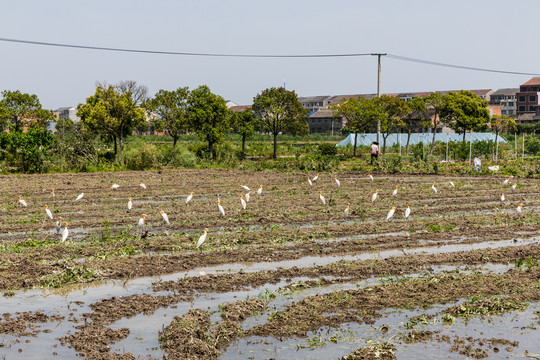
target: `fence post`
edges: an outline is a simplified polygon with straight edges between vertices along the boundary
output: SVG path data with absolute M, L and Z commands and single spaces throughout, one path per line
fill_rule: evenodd
M 469 138 L 470 145 L 469 162 L 469 166 L 471 165 L 472 155 L 472 130 L 470 130 L 470 140 Z
M 522 163 L 524 160 L 524 148 L 525 138 L 525 134 L 523 131 L 523 135 L 522 148 Z

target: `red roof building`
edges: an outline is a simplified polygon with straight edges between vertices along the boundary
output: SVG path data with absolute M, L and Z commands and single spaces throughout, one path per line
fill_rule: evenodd
M 520 115 L 529 113 L 534 114 L 536 113 L 536 110 L 539 104 L 540 88 L 540 77 L 535 77 L 526 82 L 520 86 L 520 91 L 516 94 L 517 100 L 517 114 Z

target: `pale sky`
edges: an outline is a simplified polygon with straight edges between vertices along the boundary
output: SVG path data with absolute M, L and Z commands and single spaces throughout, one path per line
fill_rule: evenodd
M 0 38 L 6 38 L 93 46 L 183 52 L 266 54 L 386 53 L 458 65 L 519 72 L 540 73 L 539 20 L 540 0 L 454 0 L 450 1 L 434 0 L 344 0 L 330 1 L 308 0 L 269 1 L 243 0 L 138 1 L 134 0 L 50 1 L 37 0 L 25 1 L 0 0 Z M 205 84 L 215 93 L 239 104 L 251 104 L 253 97 L 266 88 L 286 85 L 287 89 L 296 91 L 299 96 L 375 93 L 377 86 L 377 57 L 306 59 L 270 59 L 214 58 L 122 53 L 8 43 L 0 41 L 0 90 L 18 90 L 38 95 L 44 108 L 55 109 L 62 106 L 75 106 L 94 93 L 96 81 L 117 82 L 121 80 L 133 80 L 148 86 L 152 95 L 160 89 L 170 90 L 186 86 L 193 88 Z M 393 92 L 474 89 L 495 89 L 518 86 L 534 76 L 500 74 L 461 70 L 382 58 L 381 92 Z

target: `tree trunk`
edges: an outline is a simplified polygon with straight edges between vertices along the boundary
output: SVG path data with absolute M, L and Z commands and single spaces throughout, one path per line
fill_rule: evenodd
M 433 133 L 432 142 L 430 150 L 429 155 L 432 155 L 433 154 L 434 146 L 435 142 L 436 134 L 437 127 L 435 126 L 433 129 Z
M 209 140 L 208 139 L 209 147 L 209 155 L 211 160 L 213 160 L 213 142 Z
M 385 154 L 386 146 L 386 140 L 388 136 L 387 134 L 385 137 L 383 133 L 383 155 Z
M 357 141 L 357 134 L 355 131 L 354 138 L 353 152 L 353 156 L 356 157 Z
M 121 154 L 123 153 L 123 146 L 124 144 L 123 139 L 123 135 L 120 135 L 119 138 L 119 143 L 118 141 L 120 155 Z
M 117 153 L 117 139 L 114 135 L 113 137 L 114 141 L 114 154 L 116 157 Z
M 174 149 L 177 143 L 178 137 L 177 135 L 173 135 L 173 147 Z
M 407 140 L 406 149 L 406 153 L 408 156 L 409 152 L 409 145 L 411 134 L 410 130 L 408 133 Z
M 242 136 L 242 154 L 245 154 L 245 146 L 246 136 L 244 133 Z
M 277 159 L 277 135 L 279 134 L 275 133 L 273 135 L 273 143 L 274 141 L 273 146 L 274 144 L 273 149 L 273 158 L 276 159 Z
M 463 142 L 465 142 L 466 131 L 464 131 L 463 136 Z

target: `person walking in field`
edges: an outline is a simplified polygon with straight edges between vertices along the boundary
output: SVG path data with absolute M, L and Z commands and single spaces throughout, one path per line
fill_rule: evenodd
M 376 162 L 378 159 L 379 153 L 379 149 L 378 142 L 373 142 L 371 146 L 371 164 L 373 164 L 374 158 Z

